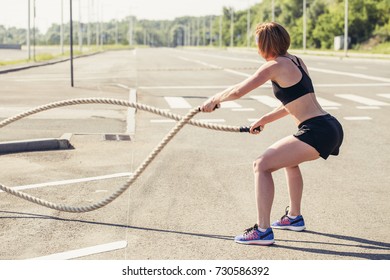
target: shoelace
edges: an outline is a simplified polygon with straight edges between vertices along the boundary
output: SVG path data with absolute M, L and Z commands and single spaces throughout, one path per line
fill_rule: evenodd
M 287 217 L 288 219 L 289 206 L 287 206 L 285 210 L 285 214 L 280 218 L 280 222 L 281 221 L 285 218 Z
M 247 229 L 245 229 L 244 234 L 245 235 L 250 234 L 252 231 L 257 230 L 258 230 L 258 226 L 256 223 L 254 226 Z

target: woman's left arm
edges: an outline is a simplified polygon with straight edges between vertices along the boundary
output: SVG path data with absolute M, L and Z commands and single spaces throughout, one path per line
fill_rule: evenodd
M 253 75 L 241 82 L 227 89 L 216 94 L 210 98 L 200 107 L 203 112 L 210 112 L 214 110 L 221 102 L 229 101 L 241 98 L 243 96 L 256 88 L 260 86 L 272 78 L 273 67 L 274 63 L 270 62 L 267 62 L 258 69 Z

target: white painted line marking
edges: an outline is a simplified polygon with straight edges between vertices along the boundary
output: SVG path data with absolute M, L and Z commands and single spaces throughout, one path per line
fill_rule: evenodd
M 366 116 L 352 116 L 350 117 L 344 117 L 345 120 L 349 120 L 353 121 L 358 120 L 370 120 L 373 118 Z
M 230 73 L 241 76 L 246 77 L 250 77 L 251 75 L 252 74 L 243 73 L 245 72 L 240 72 L 235 70 L 229 69 L 223 69 L 224 71 Z
M 326 107 L 337 107 L 341 106 L 341 104 L 336 102 L 332 101 L 319 97 L 317 97 L 317 99 L 321 106 Z
M 132 175 L 132 173 L 126 173 L 128 172 L 124 173 L 119 173 L 100 176 L 93 177 L 89 177 L 77 179 L 73 179 L 58 181 L 43 183 L 37 184 L 33 184 L 13 187 L 12 189 L 17 190 L 24 190 L 29 189 L 46 187 L 53 186 L 58 186 L 72 184 L 84 182 L 94 181 L 101 180 L 116 178 L 121 177 L 128 177 Z M 0 193 L 5 191 L 0 190 Z
M 182 97 L 164 97 L 164 98 L 168 104 L 171 108 L 184 108 L 188 109 L 193 107 Z
M 54 254 L 35 258 L 29 259 L 32 260 L 68 260 L 87 256 L 95 254 L 107 252 L 122 249 L 127 247 L 127 241 L 116 241 L 118 242 L 114 242 L 95 246 L 79 249 Z
M 387 93 L 383 94 L 376 94 L 379 96 L 384 97 L 390 99 L 390 93 Z
M 334 84 L 329 83 L 325 84 L 314 84 L 315 88 L 319 88 L 338 87 L 349 87 L 347 88 L 354 87 L 375 87 L 390 86 L 390 83 L 352 83 L 338 84 Z
M 324 106 L 323 109 L 328 110 L 337 110 L 340 108 L 338 107 L 330 107 Z
M 357 78 L 362 79 L 366 79 L 384 82 L 390 82 L 390 78 L 386 78 L 374 76 L 371 76 L 363 74 L 354 73 L 338 71 L 323 69 L 318 68 L 308 67 L 309 71 L 314 71 L 323 73 L 341 75 L 348 76 Z
M 253 95 L 249 97 L 260 102 L 272 108 L 276 108 L 276 107 L 280 106 L 281 103 L 275 98 L 268 96 L 257 96 Z
M 352 94 L 336 94 L 335 96 L 345 99 L 357 102 L 365 105 L 372 106 L 386 106 L 390 104 L 384 102 L 375 100 L 373 99 L 360 96 Z
M 356 106 L 357 109 L 362 109 L 366 110 L 366 109 L 370 110 L 375 109 L 380 109 L 380 107 L 376 106 Z
M 232 111 L 242 112 L 249 111 L 253 111 L 256 109 L 252 108 L 233 108 Z
M 186 61 L 197 63 L 202 65 L 208 67 L 216 69 L 222 69 L 222 67 L 215 65 L 211 64 L 198 60 L 191 59 L 179 56 L 178 57 L 178 58 Z
M 151 119 L 150 122 L 153 123 L 173 123 L 177 121 L 170 119 L 169 119 Z
M 390 78 L 386 78 L 374 76 L 371 76 L 363 74 L 346 72 L 324 69 L 312 67 L 308 67 L 309 71 L 316 71 L 318 72 L 332 74 L 341 75 L 353 77 L 366 79 L 385 82 L 390 83 Z M 249 59 L 241 58 L 230 57 L 217 55 L 205 54 L 201 54 L 197 53 L 196 55 L 212 57 L 219 58 L 226 60 L 235 60 L 243 62 L 253 62 L 257 64 L 263 63 L 262 62 L 262 60 Z M 185 53 L 189 53 L 191 52 L 181 51 Z
M 165 89 L 173 90 L 175 89 L 179 90 L 192 89 L 224 89 L 230 87 L 229 85 L 224 85 L 216 86 L 210 85 L 212 86 L 193 86 L 189 85 L 191 86 L 140 86 L 139 89 L 149 89 L 153 90 L 160 89 L 164 90 Z
M 225 122 L 225 120 L 223 119 L 197 119 L 198 121 L 205 122 L 214 123 L 218 123 Z
M 150 122 L 153 123 L 171 123 L 176 122 L 175 120 L 167 119 L 151 119 Z M 219 122 L 225 122 L 225 120 L 223 119 L 196 119 L 197 121 L 206 122 L 216 123 Z
M 137 88 L 146 90 L 150 89 L 151 90 L 156 90 L 160 89 L 162 90 L 167 89 L 174 90 L 197 89 L 225 89 L 231 87 L 231 85 L 207 85 L 201 86 L 197 85 L 181 86 L 177 86 L 174 85 L 170 86 L 141 86 Z M 344 87 L 359 87 L 357 88 L 364 87 L 376 87 L 390 86 L 390 83 L 359 83 L 337 84 L 332 84 L 326 83 L 328 84 L 315 84 L 315 88 Z M 265 85 L 264 83 L 260 88 L 271 88 L 272 86 L 268 81 Z
M 127 118 L 126 133 L 133 135 L 135 134 L 135 126 L 136 128 L 135 117 L 136 109 L 131 107 L 130 106 L 127 110 Z M 135 103 L 137 102 L 137 91 L 135 88 L 131 88 L 129 92 L 129 101 Z
M 191 59 L 179 56 L 178 58 L 183 60 L 192 62 L 200 64 L 214 69 L 219 69 L 224 71 L 230 73 L 237 75 L 246 77 L 250 77 L 251 75 L 246 73 L 237 71 L 232 69 L 225 68 L 219 67 L 221 66 L 211 64 L 198 60 Z
M 122 84 L 117 83 L 117 84 L 114 85 L 118 85 L 116 86 L 120 87 L 124 89 L 129 90 L 131 89 L 127 86 Z
M 227 102 L 222 102 L 221 104 L 221 108 L 239 108 L 243 107 L 241 105 L 234 101 L 225 101 Z

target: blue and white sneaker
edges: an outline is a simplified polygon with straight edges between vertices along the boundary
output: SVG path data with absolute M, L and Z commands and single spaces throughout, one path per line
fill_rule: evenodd
M 236 236 L 235 238 L 235 242 L 242 244 L 253 245 L 270 245 L 274 243 L 274 236 L 272 228 L 268 228 L 265 232 L 261 232 L 258 228 L 258 226 L 256 223 L 253 227 L 246 229 L 243 235 Z
M 300 215 L 293 219 L 289 217 L 288 216 L 288 209 L 289 207 L 287 205 L 285 215 L 282 216 L 281 219 L 276 221 L 277 222 L 272 223 L 271 227 L 275 229 L 285 229 L 295 231 L 303 231 L 305 228 L 305 223 L 302 215 Z

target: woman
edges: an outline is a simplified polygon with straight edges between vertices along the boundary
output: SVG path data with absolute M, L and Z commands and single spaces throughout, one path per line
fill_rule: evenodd
M 202 112 L 212 112 L 221 102 L 238 99 L 271 79 L 275 97 L 281 101 L 282 105 L 269 113 L 262 116 L 256 121 L 251 124 L 250 133 L 257 134 L 268 124 L 287 115 L 291 115 L 299 127 L 296 134 L 285 137 L 272 145 L 259 157 L 254 161 L 255 194 L 257 209 L 257 222 L 254 227 L 249 228 L 242 234 L 235 238 L 236 243 L 269 245 L 274 243 L 274 236 L 272 228 L 300 231 L 306 229 L 301 212 L 301 202 L 303 187 L 303 180 L 299 167 L 300 163 L 317 159 L 321 157 L 327 159 L 329 155 L 338 155 L 343 138 L 343 129 L 337 120 L 322 109 L 315 96 L 314 89 L 305 64 L 301 59 L 286 52 L 290 45 L 290 36 L 283 26 L 274 22 L 258 24 L 256 31 L 256 41 L 259 54 L 267 61 L 253 75 L 242 82 L 215 95 L 206 101 L 201 107 Z M 289 210 L 282 218 L 271 225 L 270 216 L 274 195 L 274 184 L 271 172 L 285 168 L 290 200 Z

